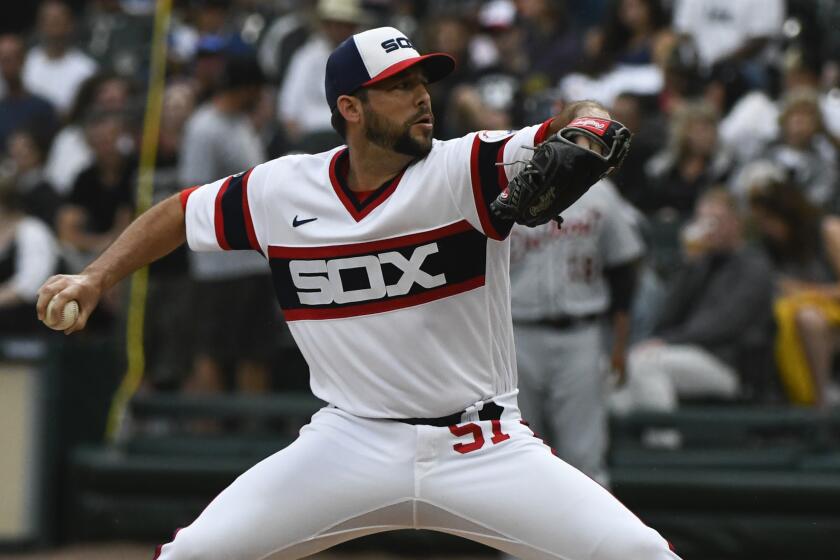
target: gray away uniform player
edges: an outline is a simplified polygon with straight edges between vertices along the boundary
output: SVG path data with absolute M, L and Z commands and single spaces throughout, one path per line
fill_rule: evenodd
M 533 228 L 516 225 L 511 234 L 511 294 L 520 392 L 519 405 L 534 431 L 545 435 L 560 457 L 602 484 L 608 482 L 604 461 L 607 443 L 607 423 L 605 386 L 606 358 L 604 354 L 603 321 L 609 312 L 626 313 L 632 291 L 633 265 L 642 253 L 643 247 L 640 237 L 624 213 L 624 203 L 610 182 L 601 180 L 563 213 L 563 226 L 559 230 L 553 222 Z
M 601 560 L 676 560 L 666 541 L 588 477 L 554 456 L 520 421 L 510 308 L 508 226 L 492 217 L 487 207 L 523 164 L 497 168 L 496 163 L 528 160 L 529 149 L 557 129 L 551 121 L 506 134 L 475 133 L 447 142 L 432 141 L 431 102 L 425 84 L 446 75 L 454 66 L 448 55 L 419 55 L 405 35 L 393 28 L 378 28 L 352 36 L 334 51 L 327 66 L 327 101 L 344 122 L 348 145 L 319 154 L 286 156 L 185 192 L 180 198 L 167 200 L 140 217 L 107 252 L 82 275 L 53 277 L 40 291 L 39 316 L 56 293 L 59 305 L 76 298 L 82 307 L 80 329 L 104 288 L 186 239 L 194 251 L 253 250 L 265 256 L 285 318 L 310 367 L 312 392 L 330 404 L 315 415 L 294 443 L 248 470 L 209 504 L 199 517 L 159 551 L 161 560 L 220 560 L 297 559 L 358 536 L 399 528 L 432 529 L 469 538 L 526 559 Z M 355 191 L 371 191 L 362 201 Z

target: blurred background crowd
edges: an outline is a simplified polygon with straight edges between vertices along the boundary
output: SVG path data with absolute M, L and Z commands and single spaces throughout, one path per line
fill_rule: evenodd
M 167 38 L 167 70 L 154 180 L 154 200 L 287 153 L 323 151 L 339 144 L 323 94 L 323 65 L 332 48 L 355 32 L 378 25 L 395 25 L 424 50 L 451 52 L 459 62 L 454 76 L 432 87 L 437 138 L 448 139 L 479 129 L 509 129 L 543 121 L 574 99 L 597 99 L 635 133 L 633 151 L 613 181 L 646 248 L 638 266 L 631 341 L 663 340 L 698 345 L 737 370 L 742 379 L 719 395 L 741 398 L 772 395 L 797 404 L 825 406 L 840 401 L 833 365 L 840 315 L 838 276 L 840 269 L 838 142 L 840 135 L 840 37 L 840 5 L 830 0 L 597 0 L 576 3 L 559 0 L 319 0 L 176 0 Z M 38 285 L 53 272 L 79 272 L 125 228 L 133 216 L 154 15 L 152 0 L 47 0 L 12 10 L 0 37 L 0 327 L 3 336 L 44 335 L 31 310 Z M 206 392 L 234 391 L 258 392 L 305 384 L 281 318 L 272 296 L 267 269 L 256 255 L 196 255 L 181 249 L 153 266 L 147 304 L 145 389 Z M 719 254 L 745 242 L 761 252 L 771 273 L 768 298 L 758 298 L 764 287 L 736 289 L 757 275 L 746 269 L 731 271 L 718 289 L 707 292 L 720 268 Z M 102 303 L 85 336 L 107 336 L 120 346 L 127 299 L 119 288 Z M 656 312 L 687 265 L 696 266 L 689 302 L 672 318 Z M 697 202 L 712 190 L 715 210 L 704 214 Z M 745 348 L 767 359 L 739 359 Z M 738 223 L 725 235 L 727 218 Z

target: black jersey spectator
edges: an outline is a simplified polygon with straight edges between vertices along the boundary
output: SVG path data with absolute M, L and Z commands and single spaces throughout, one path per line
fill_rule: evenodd
M 129 223 L 132 216 L 134 185 L 136 177 L 136 164 L 125 143 L 125 119 L 119 114 L 107 113 L 92 116 L 86 127 L 86 134 L 94 155 L 94 162 L 78 175 L 65 205 L 60 209 L 57 221 L 57 228 L 61 241 L 89 257 L 97 255 L 108 246 Z
M 643 212 L 652 213 L 665 209 L 674 210 L 684 219 L 692 214 L 697 197 L 711 185 L 725 181 L 732 170 L 733 158 L 718 142 L 718 117 L 714 109 L 704 103 L 691 103 L 684 106 L 674 114 L 669 140 L 669 146 L 650 160 L 646 166 L 648 185 L 645 195 L 636 199 Z

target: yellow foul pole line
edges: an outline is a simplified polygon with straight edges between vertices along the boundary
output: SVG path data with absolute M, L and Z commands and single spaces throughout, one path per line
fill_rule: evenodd
M 146 211 L 151 205 L 153 197 L 155 168 L 165 83 L 167 36 L 171 13 L 171 0 L 157 0 L 152 41 L 152 52 L 140 157 L 138 186 L 136 197 L 136 215 Z M 148 283 L 148 266 L 136 271 L 132 277 L 127 318 L 126 340 L 127 370 L 113 400 L 109 414 L 106 435 L 109 440 L 113 440 L 119 432 L 127 403 L 141 383 L 145 370 L 144 331 L 145 311 Z

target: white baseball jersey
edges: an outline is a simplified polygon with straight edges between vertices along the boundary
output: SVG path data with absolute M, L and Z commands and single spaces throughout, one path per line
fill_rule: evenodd
M 560 230 L 553 222 L 534 228 L 515 226 L 511 235 L 511 284 L 513 316 L 515 320 L 528 321 L 604 313 L 609 305 L 609 288 L 602 272 L 603 268 L 623 264 L 640 257 L 643 251 L 642 241 L 624 211 L 623 202 L 610 181 L 603 180 L 593 186 L 577 201 L 562 214 L 564 221 Z
M 529 159 L 532 152 L 526 149 L 544 140 L 549 122 L 512 132 L 480 132 L 450 141 L 434 141 L 431 151 L 360 203 L 346 185 L 348 154 L 346 146 L 316 155 L 291 155 L 264 163 L 246 172 L 183 192 L 189 247 L 199 251 L 254 249 L 265 255 L 271 267 L 276 293 L 288 325 L 310 368 L 312 393 L 343 410 L 362 417 L 435 417 L 451 414 L 475 402 L 516 389 L 516 374 L 510 311 L 508 230 L 488 212 L 489 204 L 523 165 L 497 166 Z

